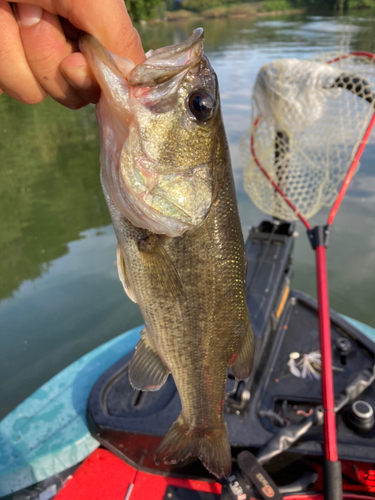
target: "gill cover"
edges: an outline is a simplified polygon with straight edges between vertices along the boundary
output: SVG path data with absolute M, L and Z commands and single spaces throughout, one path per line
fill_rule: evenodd
M 180 236 L 184 231 L 200 226 L 207 216 L 213 201 L 215 189 L 214 161 L 215 149 L 215 130 L 211 122 L 218 108 L 216 77 L 203 51 L 203 31 L 200 27 L 194 31 L 188 40 L 179 44 L 149 52 L 144 63 L 136 66 L 129 60 L 110 53 L 95 39 L 89 35 L 82 35 L 79 46 L 87 58 L 102 91 L 97 108 L 97 115 L 101 137 L 101 176 L 104 190 L 111 198 L 118 211 L 136 226 L 173 237 Z

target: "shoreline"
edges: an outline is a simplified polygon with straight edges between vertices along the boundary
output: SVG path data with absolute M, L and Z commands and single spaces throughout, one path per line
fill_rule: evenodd
M 229 11 L 215 14 L 214 12 L 210 13 L 210 12 L 199 14 L 191 12 L 185 11 L 180 15 L 178 15 L 179 11 L 168 12 L 164 18 L 150 20 L 147 22 L 143 21 L 144 24 L 156 24 L 165 22 L 169 23 L 185 21 L 195 21 L 207 19 L 240 18 L 247 18 L 268 17 L 284 15 L 301 14 L 305 13 L 307 9 L 292 9 L 281 11 L 260 12 L 252 11 L 236 13 L 232 13 Z
M 302 14 L 306 12 L 306 9 L 292 9 L 288 10 L 280 11 L 260 12 L 257 12 L 255 17 L 263 17 L 270 16 L 285 15 L 298 14 Z

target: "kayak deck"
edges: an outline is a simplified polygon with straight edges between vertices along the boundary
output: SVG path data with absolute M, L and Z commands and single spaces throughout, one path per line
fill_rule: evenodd
M 86 417 L 87 406 L 90 394 L 97 381 L 107 370 L 132 351 L 139 339 L 141 326 L 121 335 L 99 347 L 81 358 L 51 379 L 0 422 L 0 497 L 10 494 L 53 476 L 78 464 L 100 446 L 99 442 L 91 436 Z M 255 335 L 259 346 L 266 338 L 283 324 L 283 316 L 290 308 L 291 299 L 307 297 L 302 294 L 290 291 L 290 257 L 293 246 L 293 226 L 281 228 L 280 233 L 274 233 L 273 242 L 269 242 L 270 222 L 264 222 L 258 228 L 254 227 L 246 244 L 248 262 L 248 284 L 249 308 Z M 370 346 L 375 342 L 375 329 L 353 319 L 341 316 L 351 325 L 367 338 Z M 266 419 L 252 438 L 259 440 L 262 433 L 273 425 Z M 227 417 L 235 422 L 236 416 L 234 412 Z M 341 323 L 339 314 L 334 313 L 337 321 Z M 238 439 L 243 437 L 239 428 Z M 262 265 L 259 272 L 258 267 L 262 259 Z

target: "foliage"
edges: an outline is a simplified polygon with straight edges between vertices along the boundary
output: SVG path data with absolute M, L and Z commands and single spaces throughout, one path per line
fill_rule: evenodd
M 293 5 L 297 7 L 319 10 L 323 9 L 326 10 L 335 11 L 355 9 L 375 8 L 375 0 L 292 0 Z
M 290 10 L 296 8 L 302 9 L 334 11 L 369 8 L 375 8 L 375 0 L 265 0 L 264 4 L 261 10 L 266 12 L 283 11 Z M 224 12 L 217 9 L 229 9 L 229 14 L 233 13 L 229 8 L 237 6 L 241 9 L 241 6 L 255 7 L 257 11 L 255 1 L 246 1 L 240 2 L 237 0 L 186 0 L 182 3 L 183 8 L 194 12 L 201 13 L 206 17 L 220 17 L 224 16 Z
M 125 3 L 130 16 L 133 22 L 138 22 L 142 20 L 148 20 L 153 18 L 162 17 L 162 13 L 166 11 L 167 7 L 166 3 L 162 0 L 126 0 Z
M 246 15 L 250 16 L 255 15 L 255 14 L 257 10 L 257 4 L 253 4 L 244 3 L 240 4 L 232 5 L 229 8 L 229 14 L 232 15 Z
M 348 0 L 344 1 L 344 7 L 348 9 L 348 10 L 353 9 L 375 8 L 375 0 Z
M 166 13 L 166 17 L 167 21 L 187 20 L 193 17 L 194 15 L 192 12 L 182 9 L 174 11 L 170 11 Z
M 152 10 L 150 16 L 151 19 L 164 19 L 166 15 L 167 11 L 167 6 L 166 2 L 162 1 L 162 2 L 156 5 Z
M 209 9 L 202 12 L 201 13 L 202 16 L 208 19 L 213 18 L 221 18 L 231 16 L 254 16 L 256 12 L 256 8 L 252 5 L 247 3 L 240 3 L 242 4 L 229 5 L 227 4 L 222 6 Z
M 213 9 L 217 7 L 225 8 L 227 9 L 235 5 L 247 5 L 250 3 L 246 0 L 230 0 L 186 0 L 182 2 L 183 8 L 194 12 L 201 13 L 210 9 Z
M 293 5 L 287 0 L 265 0 L 264 5 L 264 11 L 268 12 L 281 11 L 289 10 L 293 8 Z
M 177 11 L 181 9 L 181 3 L 175 0 L 166 0 L 165 2 L 167 11 L 171 12 L 172 11 Z
M 200 13 L 206 10 L 214 8 L 222 5 L 223 3 L 222 1 L 218 0 L 184 0 L 186 1 L 182 2 L 182 7 L 187 10 Z
M 228 9 L 224 6 L 220 7 L 218 7 L 211 9 L 206 10 L 202 12 L 202 15 L 206 18 L 211 19 L 209 18 L 214 18 L 227 17 L 228 13 Z

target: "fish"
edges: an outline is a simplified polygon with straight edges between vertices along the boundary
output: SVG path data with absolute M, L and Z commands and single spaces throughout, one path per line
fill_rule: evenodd
M 145 62 L 136 66 L 131 61 L 109 52 L 92 36 L 85 34 L 81 37 L 80 46 L 101 88 L 101 96 L 96 108 L 101 144 L 101 182 L 117 238 L 117 263 L 120 279 L 126 293 L 140 308 L 145 325 L 129 367 L 129 380 L 134 389 L 145 391 L 157 391 L 172 373 L 181 401 L 182 411 L 155 451 L 155 463 L 175 464 L 189 457 L 198 457 L 208 470 L 218 477 L 228 477 L 231 472 L 232 459 L 226 424 L 223 416 L 226 384 L 229 366 L 236 380 L 246 379 L 251 373 L 254 345 L 246 300 L 246 258 L 228 146 L 222 118 L 217 77 L 204 51 L 204 32 L 198 27 L 186 41 L 147 53 Z

